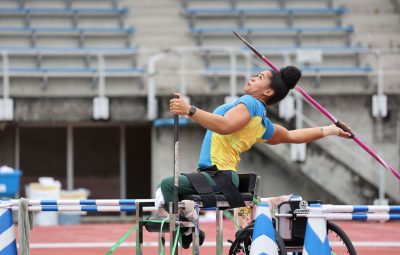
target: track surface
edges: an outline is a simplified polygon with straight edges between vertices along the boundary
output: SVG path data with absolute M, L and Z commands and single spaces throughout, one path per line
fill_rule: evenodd
M 67 255 L 71 254 L 86 255 L 92 255 L 105 254 L 110 247 L 127 231 L 133 226 L 130 224 L 82 224 L 80 225 L 71 225 L 42 227 L 36 226 L 31 232 L 31 255 Z M 345 230 L 354 244 L 359 255 L 400 255 L 400 222 L 394 222 L 380 223 L 372 222 L 335 222 Z M 206 239 L 205 244 L 201 249 L 201 254 L 215 254 L 215 223 L 210 222 L 200 223 L 202 229 L 206 232 Z M 144 239 L 145 243 L 144 254 L 157 254 L 157 234 L 145 232 Z M 118 255 L 127 254 L 136 254 L 134 245 L 135 237 L 135 233 L 133 233 L 120 248 L 116 250 L 114 254 Z M 224 240 L 233 239 L 235 230 L 233 225 L 230 221 L 224 220 Z M 224 243 L 224 254 L 228 253 L 228 243 Z M 183 250 L 183 254 L 187 255 L 191 254 L 191 250 Z M 169 247 L 166 247 L 166 254 L 169 254 Z

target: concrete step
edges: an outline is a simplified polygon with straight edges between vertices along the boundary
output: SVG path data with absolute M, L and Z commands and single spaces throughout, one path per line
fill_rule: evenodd
M 382 0 L 378 1 L 372 0 L 354 0 L 350 1 L 344 0 L 335 0 L 335 5 L 337 6 L 344 5 L 352 10 L 351 11 L 349 15 L 353 13 L 358 13 L 379 14 L 383 14 L 394 13 L 395 11 L 394 7 L 392 3 L 392 0 Z
M 377 33 L 372 33 L 354 34 L 352 40 L 353 44 L 359 44 L 359 43 L 365 46 L 373 48 L 400 48 L 400 33 L 383 33 L 375 32 Z
M 374 32 L 385 33 L 383 32 L 391 33 L 395 32 L 396 33 L 400 33 L 400 14 L 374 15 L 362 14 L 353 15 L 347 16 L 344 20 L 344 24 L 350 24 L 355 26 L 355 33 L 370 33 Z

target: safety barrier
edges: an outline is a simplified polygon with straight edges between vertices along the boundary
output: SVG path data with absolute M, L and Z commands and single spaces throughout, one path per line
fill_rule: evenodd
M 325 205 L 315 204 L 308 207 L 310 213 L 303 215 L 296 215 L 299 216 L 303 216 L 308 218 L 303 250 L 303 254 L 314 255 L 331 254 L 327 237 L 326 221 L 329 220 L 354 221 L 391 221 L 400 220 L 400 206 L 396 205 L 392 206 L 357 205 Z
M 27 210 L 31 212 L 51 212 L 49 211 L 58 212 L 103 212 L 136 212 L 136 202 L 154 202 L 154 199 L 100 199 L 98 200 L 26 200 Z M 20 199 L 8 200 L 0 200 L 0 254 L 5 255 L 17 255 L 17 249 L 14 228 L 13 216 L 12 211 L 16 211 L 19 210 L 20 204 Z M 153 211 L 158 208 L 148 206 L 147 211 Z M 112 248 L 115 250 L 117 246 Z
M 130 199 L 124 199 L 120 200 L 116 199 L 101 199 L 99 200 L 28 200 L 28 211 L 32 211 L 36 212 L 43 211 L 43 212 L 48 211 L 57 212 L 55 211 L 71 212 L 75 212 L 79 211 L 86 212 L 135 212 L 136 208 L 135 204 L 137 200 L 142 202 L 149 201 L 155 201 L 151 199 L 142 199 L 138 200 Z M 13 210 L 18 210 L 18 206 L 19 200 L 3 200 L 0 204 L 0 208 L 7 208 Z M 154 207 L 150 207 L 145 209 L 148 211 L 153 211 L 157 209 Z
M 313 204 L 306 208 L 310 211 L 308 212 L 296 214 L 296 217 L 308 217 L 303 252 L 303 254 L 313 255 L 330 254 L 329 241 L 327 237 L 327 220 L 364 221 L 389 221 L 400 220 L 400 205 L 388 206 L 354 205 L 329 205 Z M 121 212 L 126 211 L 131 212 L 136 211 L 136 202 L 154 202 L 154 199 L 125 199 L 121 200 L 115 199 L 101 199 L 99 200 L 27 200 L 27 211 L 85 211 L 108 212 Z M 277 246 L 275 238 L 275 231 L 272 223 L 269 203 L 259 202 L 257 207 L 251 254 L 277 254 Z M 19 209 L 20 204 L 20 200 L 4 200 L 0 202 L 0 254 L 11 255 L 17 254 L 12 211 Z M 276 213 L 275 217 L 289 217 L 294 216 L 291 214 L 282 214 Z M 153 207 L 149 207 L 145 210 L 152 211 L 158 209 Z M 260 199 L 261 202 L 266 199 Z

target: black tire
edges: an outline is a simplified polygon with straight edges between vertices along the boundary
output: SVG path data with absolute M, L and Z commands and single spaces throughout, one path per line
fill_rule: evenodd
M 328 234 L 328 238 L 331 233 L 329 232 L 333 232 L 338 237 L 339 237 L 346 247 L 347 251 L 348 252 L 344 254 L 355 255 L 357 254 L 355 249 L 351 241 L 345 232 L 339 226 L 334 223 L 328 221 L 327 224 Z
M 250 249 L 252 240 L 252 236 L 254 227 L 254 224 L 250 224 L 245 228 L 241 230 L 238 230 L 235 235 L 236 239 L 232 242 L 229 252 L 229 255 L 237 255 L 237 253 L 241 250 L 243 250 L 244 254 L 250 254 Z M 278 254 L 281 255 L 287 255 L 286 248 L 282 239 L 275 229 L 276 244 L 277 242 L 278 250 Z

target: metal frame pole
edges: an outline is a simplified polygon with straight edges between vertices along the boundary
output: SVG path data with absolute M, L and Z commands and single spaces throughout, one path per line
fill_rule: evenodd
M 120 199 L 126 199 L 126 140 L 126 130 L 125 125 L 121 125 L 120 128 L 120 156 L 119 160 L 120 160 L 119 164 L 120 166 Z M 125 217 L 127 212 L 123 212 L 122 211 L 121 216 Z
M 148 111 L 147 116 L 148 120 L 154 120 L 157 116 L 157 104 L 155 87 L 156 87 L 155 81 L 156 67 L 156 63 L 162 59 L 166 56 L 166 52 L 161 52 L 150 57 L 147 64 L 148 87 L 147 103 L 147 107 Z
M 73 156 L 74 150 L 74 132 L 72 124 L 68 124 L 67 127 L 67 163 L 67 177 L 67 190 L 72 190 L 74 187 L 74 154 Z

